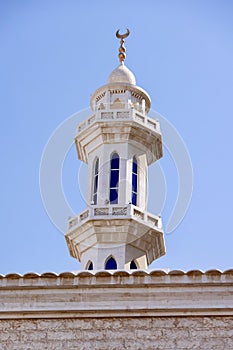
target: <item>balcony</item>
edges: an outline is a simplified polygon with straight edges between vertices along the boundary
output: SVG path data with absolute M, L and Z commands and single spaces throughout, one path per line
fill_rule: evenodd
M 90 116 L 90 117 L 81 123 L 77 126 L 77 135 L 84 130 L 88 128 L 88 127 L 96 122 L 104 122 L 109 121 L 107 122 L 116 121 L 134 121 L 142 125 L 147 127 L 153 131 L 154 131 L 160 134 L 160 125 L 158 120 L 155 120 L 149 117 L 148 117 L 146 113 L 143 113 L 134 108 L 127 108 L 123 109 L 117 109 L 115 110 L 111 109 L 101 110 L 97 110 L 95 114 Z
M 87 209 L 74 217 L 68 220 L 68 231 L 72 230 L 81 225 L 85 223 L 86 221 L 96 219 L 96 220 L 105 219 L 117 219 L 115 218 L 124 219 L 129 219 L 131 218 L 139 222 L 142 222 L 152 228 L 155 228 L 162 231 L 162 221 L 160 216 L 157 216 L 141 210 L 141 209 L 131 204 L 124 206 L 105 206 L 107 207 L 101 206 L 102 207 L 96 206 L 92 206 Z

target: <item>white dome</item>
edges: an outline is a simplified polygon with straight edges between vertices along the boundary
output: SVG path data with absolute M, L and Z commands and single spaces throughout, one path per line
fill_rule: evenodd
M 134 74 L 125 66 L 123 62 L 117 67 L 117 68 L 113 70 L 108 79 L 108 83 L 126 83 L 134 85 L 136 85 L 136 80 Z

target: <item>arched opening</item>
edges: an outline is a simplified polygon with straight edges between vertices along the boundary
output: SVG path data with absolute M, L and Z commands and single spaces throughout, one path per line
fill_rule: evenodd
M 133 159 L 132 168 L 132 203 L 133 205 L 137 205 L 138 186 L 138 166 L 136 157 L 134 155 Z
M 137 269 L 137 266 L 134 260 L 132 260 L 130 264 L 130 269 Z
M 99 169 L 99 158 L 96 158 L 96 159 L 94 163 L 94 167 L 93 184 L 93 191 L 92 200 L 94 205 L 98 204 L 97 203 L 97 197 L 98 185 Z
M 111 158 L 110 165 L 111 165 L 110 178 L 110 191 L 109 198 L 110 204 L 118 204 L 118 199 L 119 181 L 119 168 L 120 162 L 119 155 L 116 153 L 114 153 Z
M 113 257 L 109 257 L 105 264 L 105 269 L 108 270 L 116 270 L 117 268 L 117 264 L 114 258 Z
M 93 265 L 92 261 L 88 261 L 86 268 L 86 270 L 93 270 Z

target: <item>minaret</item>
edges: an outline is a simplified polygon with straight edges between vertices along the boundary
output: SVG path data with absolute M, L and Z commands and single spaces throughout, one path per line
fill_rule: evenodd
M 128 29 L 126 33 L 122 35 L 117 31 L 116 35 L 120 40 L 119 56 L 120 64 L 110 75 L 107 84 L 96 90 L 92 96 L 90 102 L 93 113 L 90 117 L 77 126 L 75 141 L 79 160 L 88 164 L 88 188 L 86 201 L 87 209 L 68 221 L 68 229 L 65 235 L 70 255 L 80 261 L 83 269 L 91 270 L 108 269 L 145 269 L 156 259 L 165 254 L 164 237 L 162 227 L 161 217 L 147 212 L 147 186 L 148 166 L 162 157 L 162 141 L 159 122 L 147 116 L 151 106 L 150 98 L 146 91 L 136 85 L 135 75 L 123 64 L 126 58 L 124 40 L 130 33 Z

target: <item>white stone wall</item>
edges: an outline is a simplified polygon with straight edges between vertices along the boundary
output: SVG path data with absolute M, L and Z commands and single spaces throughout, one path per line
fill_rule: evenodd
M 131 350 L 139 350 L 143 349 L 150 350 L 180 350 L 196 349 L 201 350 L 229 350 L 233 349 L 233 316 L 229 317 L 210 317 L 149 317 L 93 318 L 83 318 L 77 319 L 73 318 L 61 319 L 36 319 L 0 320 L 0 350 L 110 350 L 121 350 L 126 349 Z

